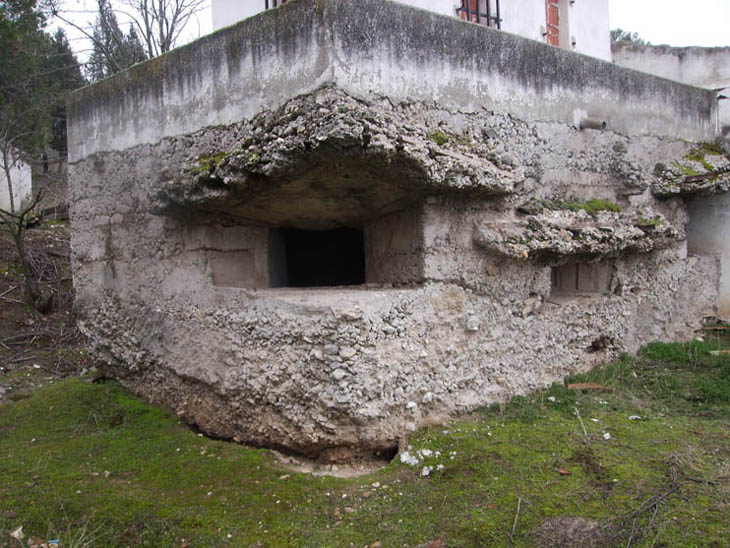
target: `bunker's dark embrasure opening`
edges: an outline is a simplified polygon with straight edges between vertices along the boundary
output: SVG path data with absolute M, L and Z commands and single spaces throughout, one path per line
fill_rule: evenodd
M 364 231 L 349 228 L 320 231 L 295 229 L 271 229 L 269 247 L 270 251 L 269 266 L 271 287 L 312 287 L 358 285 L 365 283 Z

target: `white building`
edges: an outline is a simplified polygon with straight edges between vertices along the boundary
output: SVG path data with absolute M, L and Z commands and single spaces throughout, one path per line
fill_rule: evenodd
M 32 197 L 32 186 L 31 167 L 20 159 L 17 154 L 11 154 L 9 161 L 9 168 L 11 180 L 12 193 L 14 209 L 17 210 L 20 206 L 25 204 Z M 0 209 L 7 211 L 11 209 L 10 191 L 4 165 L 0 156 Z
M 608 0 L 401 0 L 402 3 L 437 13 L 461 18 L 500 29 L 504 31 L 610 61 L 611 55 Z M 284 4 L 287 0 L 212 0 L 213 27 L 217 30 L 258 13 Z

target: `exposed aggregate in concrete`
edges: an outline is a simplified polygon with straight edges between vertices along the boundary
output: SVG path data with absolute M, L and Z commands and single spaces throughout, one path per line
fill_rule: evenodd
M 614 257 L 631 253 L 643 253 L 669 247 L 684 239 L 684 234 L 668 224 L 660 214 L 647 220 L 633 212 L 629 213 L 599 212 L 594 218 L 584 211 L 547 211 L 524 218 L 506 219 L 496 223 L 483 223 L 475 228 L 475 243 L 489 251 L 508 257 L 519 259 L 538 258 L 550 260 L 556 265 L 560 259 L 579 257 L 583 258 Z
M 650 137 L 632 139 L 609 132 L 580 131 L 565 124 L 525 122 L 493 112 L 463 113 L 434 104 L 364 101 L 329 86 L 250 120 L 112 153 L 94 155 L 71 166 L 74 267 L 82 325 L 111 374 L 132 390 L 175 409 L 182 418 L 215 436 L 290 450 L 331 461 L 392 449 L 407 432 L 429 422 L 540 387 L 652 340 L 690 337 L 703 315 L 713 313 L 718 272 L 716 258 L 687 256 L 683 240 L 686 215 L 681 199 L 656 200 L 651 191 L 655 165 L 686 154 L 687 143 Z M 237 234 L 252 249 L 265 231 L 264 221 L 314 228 L 367 223 L 375 213 L 367 205 L 372 198 L 384 212 L 412 208 L 422 213 L 423 282 L 406 287 L 291 289 L 250 289 L 213 286 L 211 279 L 209 233 L 244 224 Z M 608 292 L 562 299 L 551 295 L 550 267 L 570 260 L 615 259 Z M 355 187 L 370 197 L 351 205 L 344 190 L 310 217 L 294 202 L 306 184 L 321 181 L 326 193 L 345 182 L 344 172 L 357 179 Z M 594 219 L 580 212 L 548 211 L 523 214 L 516 210 L 529 199 L 552 201 L 595 198 L 615 201 L 621 213 L 601 213 Z M 509 236 L 492 230 L 501 222 L 516 232 Z M 338 177 L 326 179 L 330 165 Z M 651 229 L 640 219 L 655 219 Z

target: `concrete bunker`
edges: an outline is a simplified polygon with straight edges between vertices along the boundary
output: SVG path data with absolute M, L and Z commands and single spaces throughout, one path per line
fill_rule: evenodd
M 404 436 L 417 427 L 537 388 L 652 340 L 689 338 L 703 316 L 716 313 L 720 275 L 717 256 L 687 254 L 688 194 L 699 186 L 712 194 L 727 191 L 727 176 L 713 175 L 687 186 L 686 173 L 671 166 L 697 141 L 714 139 L 715 95 L 494 30 L 382 0 L 300 0 L 264 13 L 72 95 L 68 107 L 73 263 L 81 326 L 109 375 L 145 398 L 166 405 L 207 434 L 337 462 L 359 455 L 390 454 Z M 581 131 L 574 122 L 579 111 L 610 122 L 606 131 Z M 590 293 L 591 299 L 551 299 L 560 290 Z M 587 204 L 598 197 L 613 207 L 597 210 Z

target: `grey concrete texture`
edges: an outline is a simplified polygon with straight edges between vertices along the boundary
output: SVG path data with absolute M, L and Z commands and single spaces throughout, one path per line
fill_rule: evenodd
M 686 200 L 702 197 L 722 195 L 730 191 L 730 154 L 717 153 L 714 149 L 712 154 L 705 153 L 701 147 L 692 150 L 687 154 L 667 165 L 660 162 L 655 167 L 654 173 L 658 176 L 652 180 L 652 193 L 658 198 L 682 197 Z
M 262 446 L 282 448 L 331 462 L 391 450 L 412 429 L 477 407 L 528 392 L 657 339 L 672 340 L 690 338 L 704 316 L 715 314 L 720 273 L 718 257 L 686 254 L 686 207 L 681 197 L 656 197 L 652 191 L 662 175 L 655 164 L 670 165 L 692 148 L 685 140 L 654 136 L 630 137 L 611 131 L 579 130 L 569 123 L 523 120 L 510 113 L 467 109 L 431 101 L 400 101 L 368 92 L 358 96 L 328 85 L 255 116 L 117 150 L 92 153 L 70 164 L 73 264 L 80 323 L 109 374 L 145 398 L 171 407 L 184 420 L 213 435 Z M 271 227 L 328 228 L 342 224 L 364 230 L 365 283 L 357 287 L 271 289 Z M 552 287 L 553 268 L 580 263 L 601 289 L 567 296 Z M 616 203 L 620 211 L 588 215 L 564 205 L 595 199 Z M 306 185 L 316 197 L 311 218 L 300 205 Z
M 614 62 L 622 66 L 692 85 L 709 89 L 725 88 L 730 87 L 730 46 L 720 47 L 676 47 L 665 45 L 649 45 L 624 41 L 612 44 L 612 54 Z
M 568 122 L 577 126 L 586 115 L 606 121 L 613 130 L 630 135 L 650 134 L 702 140 L 712 138 L 717 128 L 717 102 L 713 93 L 631 70 L 503 32 L 385 0 L 299 0 L 265 12 L 72 94 L 68 101 L 70 162 L 100 151 L 122 150 L 138 144 L 154 144 L 163 138 L 187 134 L 209 126 L 235 123 L 268 109 L 273 111 L 295 95 L 308 93 L 328 82 L 354 94 L 374 97 L 384 95 L 394 100 L 429 100 L 471 111 L 486 109 L 510 113 L 522 119 Z

